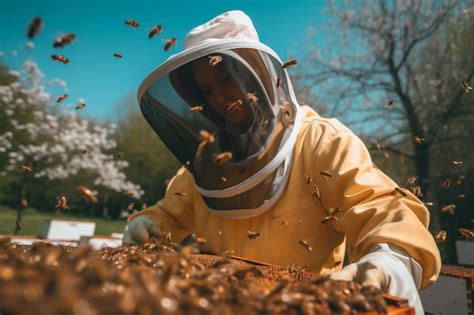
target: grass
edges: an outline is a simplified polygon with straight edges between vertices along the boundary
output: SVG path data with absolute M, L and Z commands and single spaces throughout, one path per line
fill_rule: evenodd
M 78 216 L 70 213 L 48 213 L 39 211 L 32 208 L 28 208 L 23 211 L 21 229 L 18 235 L 27 235 L 38 236 L 45 220 L 50 219 L 67 220 L 82 221 L 95 222 L 96 226 L 95 235 L 109 235 L 114 232 L 123 233 L 126 224 L 126 220 L 107 220 L 100 218 Z M 12 234 L 15 228 L 16 216 L 16 210 L 5 206 L 0 205 L 0 235 L 8 235 Z

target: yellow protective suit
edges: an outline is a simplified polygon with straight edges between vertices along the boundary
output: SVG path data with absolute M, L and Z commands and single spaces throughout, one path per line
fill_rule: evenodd
M 421 265 L 423 271 L 421 289 L 425 288 L 436 280 L 441 266 L 440 255 L 435 242 L 428 230 L 429 213 L 423 203 L 412 194 L 405 190 L 407 196 L 392 193 L 398 185 L 375 166 L 363 142 L 338 120 L 321 118 L 311 107 L 303 106 L 305 117 L 293 152 L 294 157 L 288 184 L 275 206 L 263 214 L 249 219 L 227 219 L 211 214 L 207 209 L 200 195 L 195 189 L 193 177 L 185 168 L 181 168 L 170 182 L 164 198 L 155 205 L 130 216 L 129 221 L 140 215 L 150 215 L 161 230 L 171 232 L 173 241 L 178 242 L 190 232 L 207 239 L 204 250 L 217 254 L 231 249 L 238 256 L 284 266 L 291 264 L 307 266 L 308 270 L 316 273 L 327 274 L 341 269 L 346 246 L 350 262 L 355 262 L 367 253 L 376 243 L 390 243 L 404 250 Z M 328 214 L 327 209 L 340 207 L 341 211 L 336 214 L 338 220 L 327 223 L 320 223 Z M 260 237 L 250 240 L 247 231 L 263 233 Z M 323 176 L 321 172 L 329 172 L 333 177 Z M 320 200 L 315 192 L 315 184 L 319 190 Z M 311 251 L 303 243 L 311 245 Z

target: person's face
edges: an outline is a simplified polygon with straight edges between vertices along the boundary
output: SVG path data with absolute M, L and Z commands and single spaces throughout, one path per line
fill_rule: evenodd
M 205 57 L 193 62 L 192 67 L 193 75 L 196 82 L 206 100 L 209 105 L 229 122 L 235 124 L 242 124 L 249 118 L 250 109 L 244 93 L 239 87 L 230 74 L 225 71 L 220 64 L 213 66 L 209 65 L 209 58 Z M 242 102 L 240 106 L 236 106 L 240 100 Z

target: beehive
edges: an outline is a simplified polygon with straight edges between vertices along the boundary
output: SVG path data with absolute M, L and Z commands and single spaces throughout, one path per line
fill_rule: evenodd
M 124 246 L 93 251 L 90 247 L 72 247 L 42 243 L 30 245 L 17 245 L 4 238 L 0 243 L 0 314 L 206 314 L 376 314 L 380 313 L 399 314 L 412 314 L 413 309 L 403 304 L 403 300 L 392 299 L 373 287 L 362 287 L 355 283 L 331 280 L 306 272 L 302 268 L 293 266 L 286 267 L 268 266 L 248 262 L 232 257 L 193 254 L 190 246 L 180 250 L 176 245 L 162 240 L 140 246 Z

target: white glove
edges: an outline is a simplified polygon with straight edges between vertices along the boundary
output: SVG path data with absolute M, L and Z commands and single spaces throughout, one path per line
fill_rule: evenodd
M 414 307 L 416 315 L 423 315 L 424 311 L 421 302 L 417 289 L 421 282 L 421 266 L 400 249 L 392 245 L 382 243 L 376 245 L 369 254 L 365 255 L 357 262 L 348 265 L 341 270 L 330 275 L 330 278 L 337 280 L 354 281 L 364 285 L 372 285 L 383 290 L 383 291 L 395 296 L 407 299 L 410 305 Z
M 141 244 L 146 242 L 152 237 L 162 237 L 163 234 L 158 227 L 150 217 L 146 215 L 141 215 L 130 221 L 126 227 L 124 235 L 122 240 L 122 244 Z

